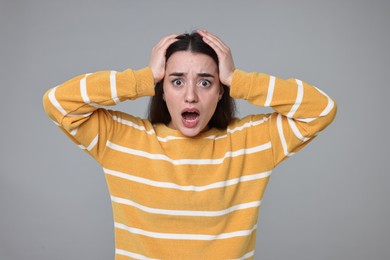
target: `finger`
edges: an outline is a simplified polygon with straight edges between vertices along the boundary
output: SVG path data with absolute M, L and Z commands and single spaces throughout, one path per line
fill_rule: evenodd
M 170 34 L 172 35 L 168 35 L 162 38 L 161 39 L 158 44 L 159 45 L 163 44 L 164 42 L 173 38 L 177 37 L 177 34 Z
M 204 42 L 214 49 L 215 52 L 219 55 L 223 53 L 223 49 L 220 45 L 219 43 L 207 36 L 204 36 L 203 39 Z
M 159 82 L 164 76 L 165 67 L 166 59 L 165 57 L 167 48 L 174 42 L 178 39 L 176 39 L 177 35 L 176 34 L 172 34 L 162 38 L 157 44 L 153 47 L 150 59 L 149 65 L 153 73 L 155 83 Z
M 151 59 L 153 59 L 153 60 L 159 57 L 163 59 L 165 59 L 165 54 L 167 49 L 173 42 L 177 41 L 177 34 L 171 34 L 173 35 L 169 35 L 163 38 L 154 46 L 152 50 L 152 54 Z
M 221 61 L 226 59 L 227 58 L 231 55 L 230 49 L 226 46 L 222 45 L 217 41 L 213 40 L 214 39 L 205 38 L 204 40 L 206 44 L 208 44 L 216 53 Z
M 225 52 L 229 51 L 229 47 L 220 39 L 216 36 L 209 32 L 204 30 L 201 30 L 200 33 L 203 37 L 203 38 L 208 44 L 212 45 L 220 50 L 220 51 Z
M 205 37 L 211 40 L 217 44 L 218 45 L 222 47 L 226 46 L 227 47 L 226 45 L 220 38 L 213 34 L 207 31 L 206 30 L 204 34 L 205 36 Z
M 179 35 L 175 34 L 170 34 L 172 35 L 169 35 L 165 37 L 163 37 L 155 47 L 159 48 L 158 49 L 162 48 L 167 47 L 178 39 L 175 38 Z

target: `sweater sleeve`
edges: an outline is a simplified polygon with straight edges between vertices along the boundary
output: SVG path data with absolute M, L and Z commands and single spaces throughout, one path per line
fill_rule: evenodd
M 113 106 L 128 99 L 133 100 L 145 96 L 154 96 L 154 82 L 151 69 L 147 67 L 140 70 L 134 70 L 128 69 L 122 72 L 110 71 L 102 71 L 94 73 L 81 75 L 74 78 L 49 90 L 44 94 L 43 103 L 45 111 L 48 115 L 60 128 L 66 135 L 98 161 L 102 158 L 114 119 L 109 110 L 102 108 L 102 106 Z
M 335 103 L 329 96 L 319 89 L 295 78 L 286 80 L 269 75 L 260 73 L 248 73 L 237 69 L 234 73 L 230 93 L 233 98 L 238 98 L 246 100 L 252 104 L 259 106 L 270 107 L 276 112 L 268 115 L 269 134 L 272 144 L 275 166 L 282 161 L 292 155 L 303 147 L 332 122 L 335 117 L 337 108 Z

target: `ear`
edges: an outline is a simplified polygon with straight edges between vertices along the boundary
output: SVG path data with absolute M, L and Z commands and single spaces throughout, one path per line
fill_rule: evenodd
M 162 93 L 162 98 L 165 102 L 165 93 Z

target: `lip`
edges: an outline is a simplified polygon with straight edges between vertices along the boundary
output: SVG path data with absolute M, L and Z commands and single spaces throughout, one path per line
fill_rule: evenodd
M 200 116 L 200 111 L 198 109 L 194 108 L 186 108 L 182 110 L 181 113 L 182 114 L 186 112 L 194 113 L 194 112 L 199 114 Z

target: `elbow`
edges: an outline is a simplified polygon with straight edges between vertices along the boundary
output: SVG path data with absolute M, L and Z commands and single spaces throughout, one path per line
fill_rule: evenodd
M 42 101 L 44 110 L 46 114 L 50 115 L 50 104 L 51 106 L 50 102 L 49 95 L 50 90 L 48 90 L 48 92 L 47 90 L 43 96 Z
M 333 122 L 336 117 L 337 112 L 338 108 L 337 104 L 332 98 L 333 106 L 330 111 L 328 115 L 327 115 L 329 123 L 328 124 L 328 125 Z
M 314 120 L 306 124 L 306 129 L 309 137 L 310 136 L 314 136 L 321 132 L 325 129 L 335 120 L 338 108 L 337 109 L 337 104 L 332 99 L 330 104 L 329 104 L 328 108 L 324 110 L 322 114 Z
M 50 98 L 50 94 L 53 89 L 48 89 L 43 96 L 42 100 L 43 106 L 43 108 L 46 114 L 53 119 L 52 117 L 53 117 L 55 107 L 51 101 Z
M 320 118 L 321 123 L 322 122 L 321 127 L 322 128 L 318 130 L 321 131 L 328 127 L 335 119 L 336 117 L 338 108 L 336 102 L 332 99 L 331 98 L 332 104 L 332 105 L 327 113 L 321 117 Z
M 60 119 L 61 118 L 56 118 L 58 117 L 58 113 L 56 108 L 53 104 L 50 98 L 50 94 L 53 89 L 48 89 L 50 90 L 46 91 L 42 98 L 43 107 L 44 111 L 53 122 L 59 123 Z

